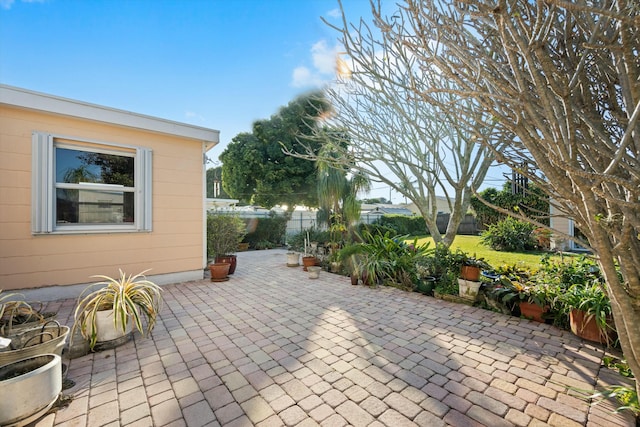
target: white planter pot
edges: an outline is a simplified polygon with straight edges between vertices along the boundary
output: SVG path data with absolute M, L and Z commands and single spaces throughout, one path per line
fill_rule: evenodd
M 62 370 L 61 357 L 53 354 L 46 354 L 17 361 L 0 367 L 0 426 L 24 426 L 34 421 L 40 417 L 54 404 L 62 390 Z M 14 376 L 24 371 L 25 373 Z
M 299 266 L 299 254 L 297 253 L 296 253 L 291 252 L 287 253 L 287 266 L 290 267 L 295 267 Z
M 319 278 L 319 275 L 322 268 L 319 266 L 310 266 L 306 268 L 309 274 L 309 278 L 311 279 L 315 279 Z
M 98 311 L 96 320 L 97 328 L 97 342 L 101 342 L 112 341 L 123 337 L 132 332 L 132 325 L 130 319 L 128 319 L 127 324 L 125 328 L 125 332 L 122 331 L 120 323 L 117 329 L 114 326 L 113 310 L 106 310 L 104 311 Z
M 480 287 L 482 282 L 478 282 L 461 279 L 458 279 L 459 287 L 459 296 L 468 300 L 475 301 Z
M 19 334 L 9 336 L 12 342 L 11 345 L 16 350 L 0 350 L 0 365 L 8 364 L 20 360 L 45 354 L 54 354 L 61 356 L 66 339 L 69 332 L 69 327 L 58 325 L 52 325 L 25 331 Z
M 96 312 L 96 344 L 94 348 L 96 351 L 114 348 L 128 341 L 132 334 L 132 324 L 131 319 L 128 319 L 124 334 L 119 323 L 118 328 L 115 328 L 114 323 L 113 310 L 104 310 Z M 91 334 L 91 325 L 87 320 L 85 327 L 88 334 Z

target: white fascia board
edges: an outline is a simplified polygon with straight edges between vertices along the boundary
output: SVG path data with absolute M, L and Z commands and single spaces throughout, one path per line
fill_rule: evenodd
M 22 108 L 101 122 L 111 124 L 150 131 L 197 140 L 204 141 L 207 147 L 214 147 L 219 141 L 219 131 L 211 129 L 121 110 L 36 92 L 20 88 L 0 84 L 0 104 Z

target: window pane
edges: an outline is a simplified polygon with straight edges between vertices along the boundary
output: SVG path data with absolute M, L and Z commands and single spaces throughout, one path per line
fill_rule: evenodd
M 122 224 L 134 222 L 134 192 L 106 191 L 94 190 L 56 189 L 56 224 Z
M 78 183 L 82 182 L 112 184 L 122 185 L 128 187 L 134 187 L 134 159 L 133 157 L 76 150 L 64 148 L 56 148 L 56 181 L 59 183 Z

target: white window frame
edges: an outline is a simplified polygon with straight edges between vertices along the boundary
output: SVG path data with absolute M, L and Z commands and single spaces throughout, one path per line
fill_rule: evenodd
M 44 132 L 32 132 L 32 235 L 47 234 L 103 233 L 126 232 L 152 232 L 152 150 L 148 148 L 132 146 L 88 139 L 48 133 Z M 56 224 L 56 178 L 55 151 L 58 146 L 62 148 L 70 148 L 122 155 L 123 151 L 133 152 L 134 162 L 134 222 L 125 224 Z M 86 187 L 96 189 L 107 189 L 114 186 L 101 184 Z M 95 145 L 99 145 L 101 149 L 95 149 Z
M 591 251 L 589 249 L 584 247 L 572 240 L 570 240 L 569 243 L 569 247 L 571 251 L 578 252 L 587 252 Z M 569 231 L 569 235 L 573 237 L 576 237 L 576 232 L 577 228 L 573 219 L 569 219 L 568 225 Z

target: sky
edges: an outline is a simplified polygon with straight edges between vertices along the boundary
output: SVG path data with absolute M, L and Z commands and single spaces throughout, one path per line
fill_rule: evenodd
M 334 79 L 336 53 L 340 51 L 337 32 L 320 19 L 340 25 L 341 18 L 338 0 L 0 0 L 0 83 L 81 101 L 220 130 L 220 144 L 208 153 L 215 166 L 219 155 L 234 136 L 241 132 L 250 132 L 253 121 L 268 118 L 299 95 L 318 88 Z M 342 0 L 346 15 L 351 22 L 370 16 L 369 0 Z M 369 197 L 390 197 L 389 189 L 375 186 Z M 400 195 L 393 194 L 391 199 L 401 203 Z

